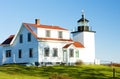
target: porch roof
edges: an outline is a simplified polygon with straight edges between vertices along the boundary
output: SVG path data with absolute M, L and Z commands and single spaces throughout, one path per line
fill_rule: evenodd
M 62 48 L 67 48 L 72 45 L 73 45 L 77 48 L 84 48 L 84 46 L 79 42 L 72 42 L 74 43 L 67 44 Z

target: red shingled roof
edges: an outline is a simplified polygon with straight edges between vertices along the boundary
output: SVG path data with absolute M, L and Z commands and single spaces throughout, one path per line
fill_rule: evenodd
M 39 25 L 35 24 L 23 23 L 24 25 L 34 36 L 36 38 L 39 40 L 50 40 L 63 41 L 72 41 L 72 39 L 63 39 L 59 38 L 61 39 L 57 38 L 39 38 L 35 32 L 31 29 L 31 27 L 40 28 L 54 29 L 57 30 L 64 30 L 69 31 L 66 29 L 62 28 L 58 26 L 54 26 L 42 25 L 41 24 Z
M 9 44 L 10 44 L 15 35 L 11 35 L 0 45 Z
M 69 31 L 66 29 L 62 28 L 58 26 L 42 25 L 41 23 L 40 25 L 27 23 L 23 23 L 23 24 L 33 35 L 36 39 L 41 40 L 49 40 L 62 41 L 72 41 L 72 39 L 66 39 L 52 38 L 39 38 L 36 33 L 35 33 L 31 27 L 39 28 L 52 29 L 56 30 L 60 30 Z M 13 39 L 15 35 L 11 35 L 1 44 L 0 45 L 9 44 L 10 44 Z
M 34 27 L 39 28 L 43 28 L 50 29 L 63 30 L 67 30 L 67 29 L 57 26 L 48 25 L 44 25 L 40 24 L 41 25 L 27 23 L 23 23 L 23 24 Z
M 76 47 L 80 48 L 84 48 L 84 46 L 79 42 L 75 42 L 72 44 Z
M 62 48 L 68 48 L 72 43 L 68 44 L 67 44 Z
M 84 46 L 79 42 L 75 42 L 73 43 L 67 44 L 62 48 L 67 48 L 72 45 L 73 45 L 78 48 L 84 48 Z

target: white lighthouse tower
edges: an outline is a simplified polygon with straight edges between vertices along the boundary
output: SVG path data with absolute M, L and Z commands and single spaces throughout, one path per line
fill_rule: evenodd
M 82 18 L 77 21 L 78 25 L 77 30 L 76 30 L 72 32 L 74 42 L 75 41 L 77 41 L 84 45 L 84 48 L 80 55 L 81 55 L 81 60 L 86 63 L 94 63 L 95 59 L 95 31 L 92 31 L 92 28 L 91 30 L 88 24 L 89 20 L 88 21 L 85 17 L 84 11 L 82 11 Z

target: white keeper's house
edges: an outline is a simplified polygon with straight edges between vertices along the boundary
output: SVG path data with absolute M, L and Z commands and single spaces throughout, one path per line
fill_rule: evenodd
M 6 40 L 1 43 L 0 48 L 0 64 L 10 64 L 15 63 L 22 64 L 31 63 L 33 64 L 42 66 L 43 65 L 47 65 L 51 64 L 52 65 L 64 63 L 70 65 L 68 64 L 73 64 L 80 60 L 84 62 L 85 63 L 89 63 L 94 64 L 95 62 L 95 31 L 90 30 L 88 24 L 89 20 L 85 19 L 84 13 L 82 13 L 82 18 L 77 21 L 78 25 L 77 30 L 75 30 L 71 32 L 67 29 L 57 26 L 45 25 L 41 24 L 39 19 L 35 19 L 35 23 L 31 24 L 32 23 L 22 23 L 22 24 L 18 32 L 14 35 L 10 35 Z M 71 39 L 71 33 L 73 37 Z

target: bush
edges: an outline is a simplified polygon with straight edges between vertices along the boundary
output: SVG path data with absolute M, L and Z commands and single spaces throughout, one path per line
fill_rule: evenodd
M 111 66 L 120 67 L 120 64 L 118 63 L 112 63 Z
M 63 63 L 63 62 L 59 65 L 64 66 L 65 66 L 66 63 Z
M 75 64 L 76 65 L 80 65 L 84 64 L 82 60 L 77 60 Z

